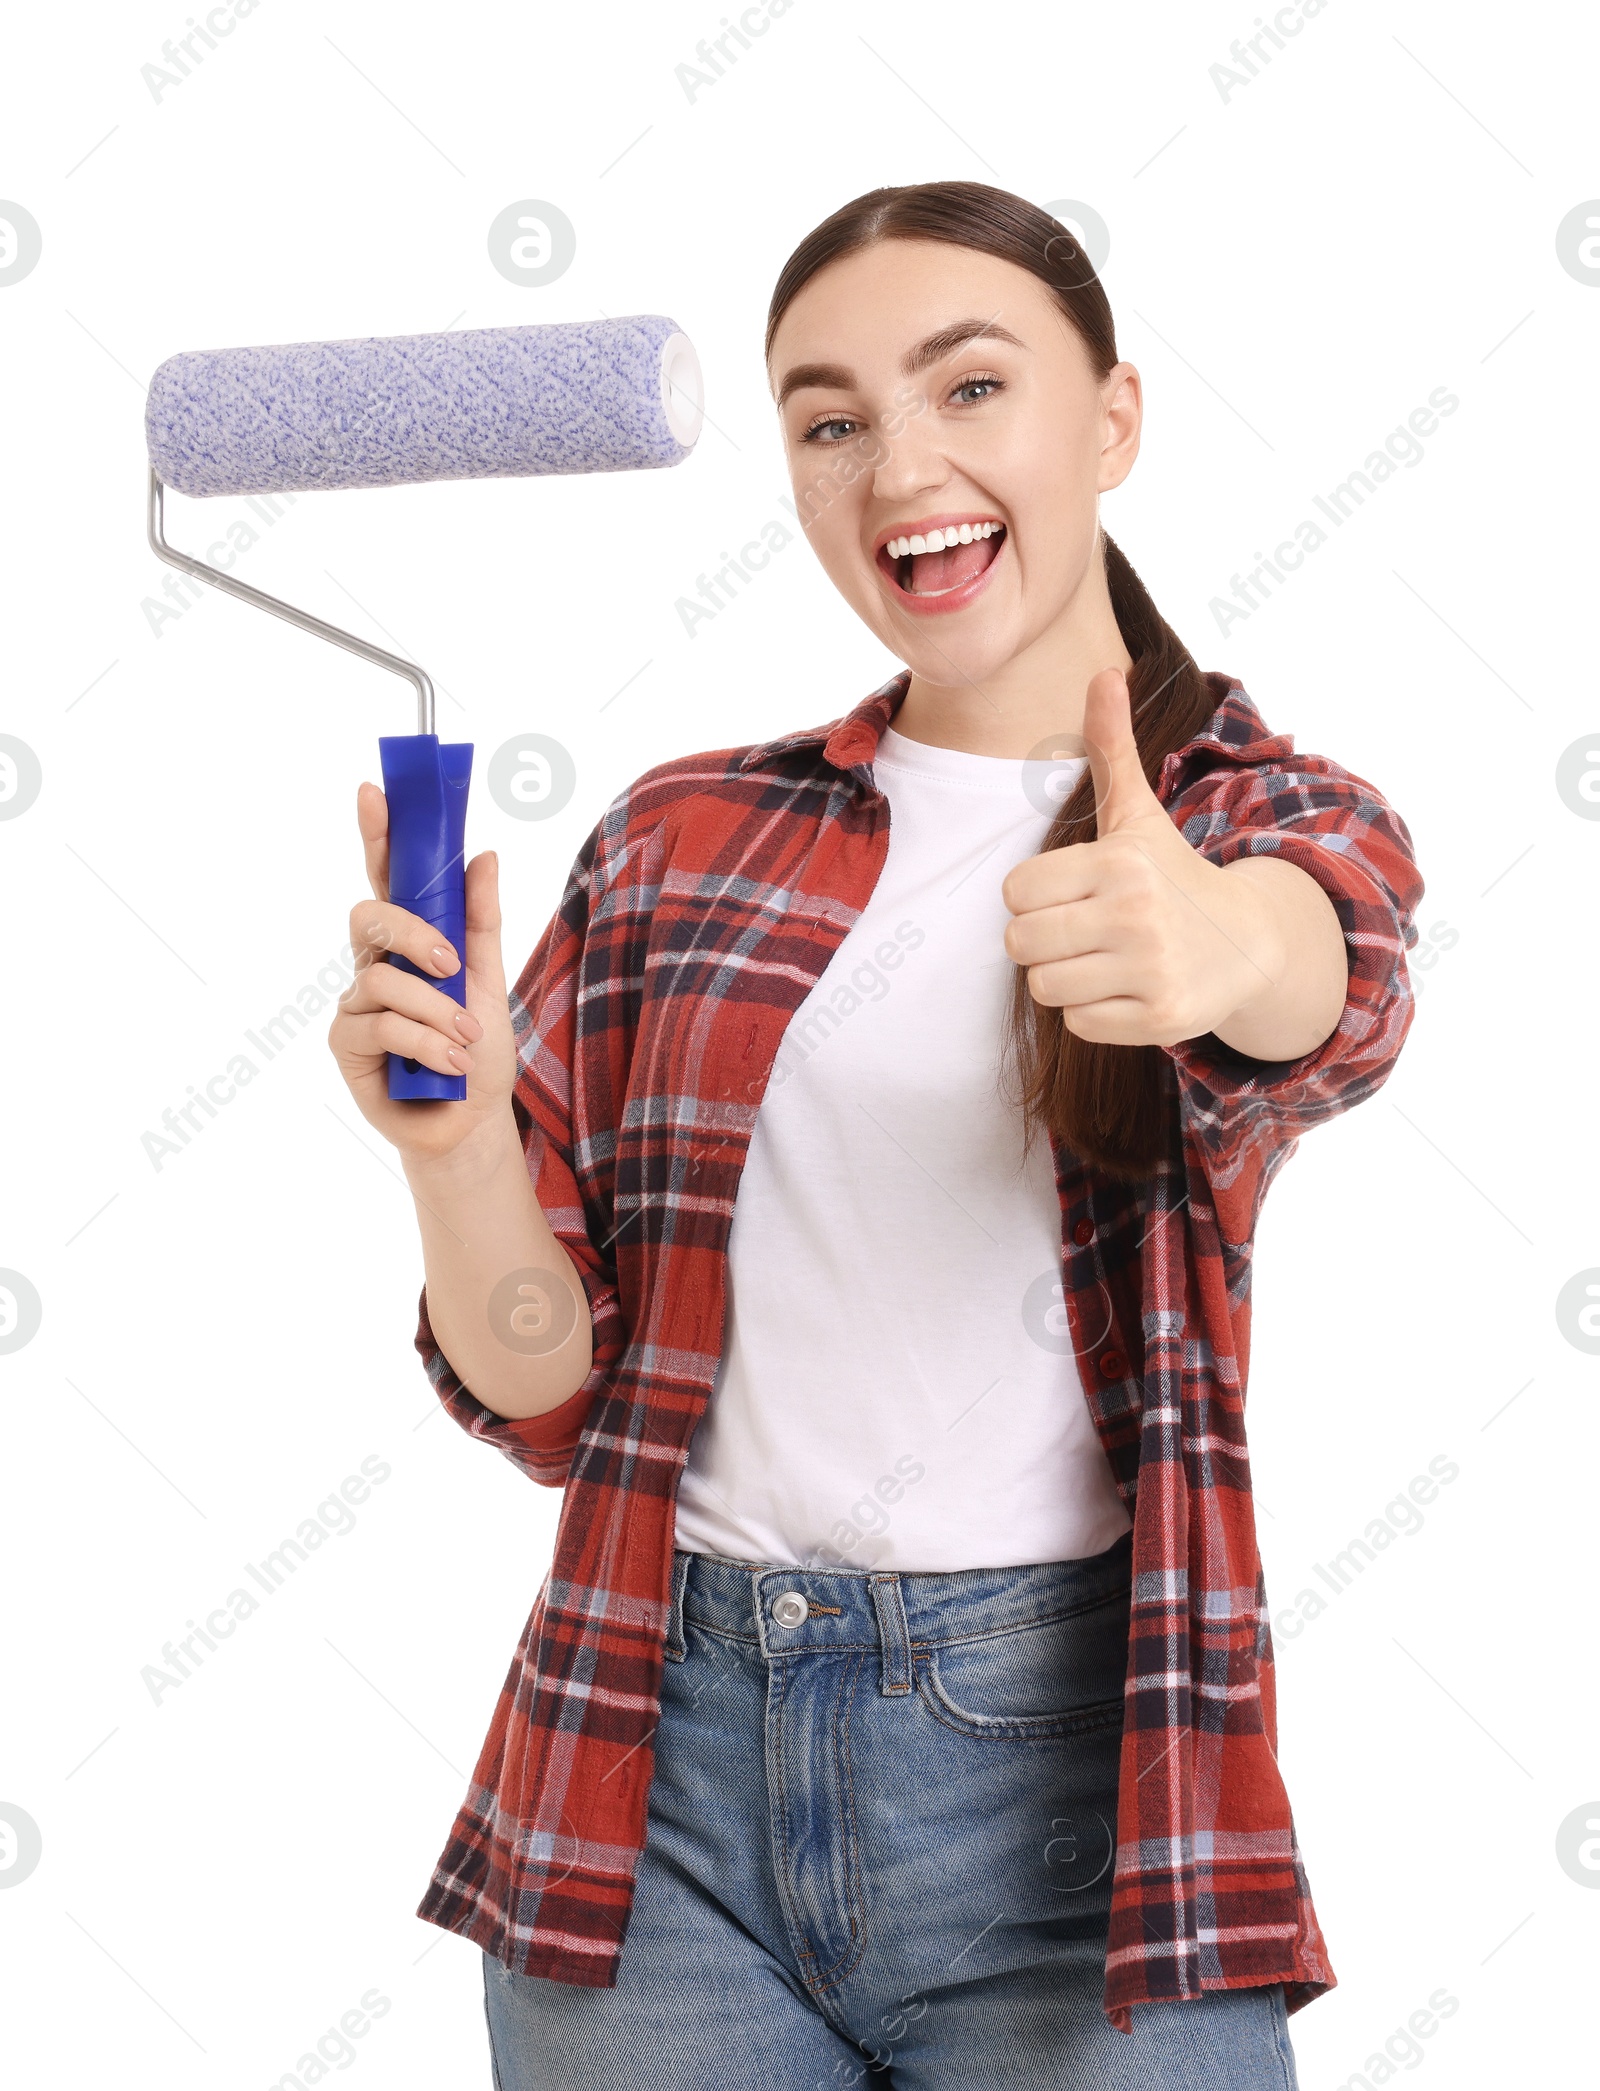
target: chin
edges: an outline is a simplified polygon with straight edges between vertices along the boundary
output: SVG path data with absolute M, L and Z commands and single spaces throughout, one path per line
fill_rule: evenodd
M 990 629 L 958 629 L 958 620 L 943 622 L 935 638 L 919 629 L 907 632 L 897 623 L 893 631 L 882 634 L 890 647 L 924 684 L 959 689 L 982 685 L 1013 661 L 1023 643 L 1017 636 L 993 629 L 994 620 L 985 620 Z

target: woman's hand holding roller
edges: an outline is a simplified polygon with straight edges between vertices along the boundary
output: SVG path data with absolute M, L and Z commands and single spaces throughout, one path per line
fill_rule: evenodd
M 342 998 L 327 1042 L 364 1117 L 409 1160 L 432 1162 L 515 1135 L 510 1105 L 516 1062 L 502 961 L 497 858 L 485 851 L 466 866 L 466 952 L 453 954 L 428 922 L 388 899 L 388 809 L 384 792 L 367 782 L 358 791 L 357 812 L 373 899 L 358 901 L 350 912 L 350 942 L 358 971 Z M 467 1075 L 466 1101 L 405 1102 L 388 1098 L 388 1055 L 394 1051 L 438 1072 Z M 452 976 L 463 961 L 466 967 L 466 1009 L 432 982 Z M 429 977 L 421 979 L 384 959 L 391 950 L 410 960 Z
M 1348 969 L 1342 930 L 1327 894 L 1310 874 L 1280 856 L 1248 855 L 1218 867 L 1186 842 L 1145 776 L 1134 739 L 1128 685 L 1119 669 L 1099 672 L 1088 684 L 1082 725 L 1097 797 L 1096 839 L 1046 851 L 1017 865 L 1003 881 L 1002 896 L 1014 918 L 1004 931 L 1005 950 L 1027 973 L 1034 1000 L 1061 1010 L 1067 1028 L 1089 1041 L 1169 1045 L 1210 1032 L 1252 1058 L 1287 1060 L 1310 1052 L 1332 1034 L 1345 1004 Z
M 359 968 L 330 1029 L 329 1046 L 364 1117 L 397 1148 L 415 1203 L 424 1256 L 428 1321 L 440 1349 L 466 1389 L 489 1410 L 505 1418 L 528 1418 L 560 1406 L 585 1382 L 592 1362 L 592 1320 L 582 1278 L 538 1203 L 511 1102 L 517 1062 L 502 960 L 497 858 L 487 851 L 466 865 L 466 1012 L 434 983 L 455 971 L 432 925 L 388 900 L 388 807 L 383 791 L 367 782 L 358 793 L 358 818 L 373 897 L 351 908 L 350 935 Z M 466 1074 L 465 1101 L 390 1101 L 387 1090 L 390 1051 L 442 1072 Z M 525 1337 L 530 1302 L 553 1302 L 564 1287 L 573 1305 L 562 1340 L 530 1350 Z M 384 961 L 386 951 L 399 952 L 431 976 L 422 979 Z

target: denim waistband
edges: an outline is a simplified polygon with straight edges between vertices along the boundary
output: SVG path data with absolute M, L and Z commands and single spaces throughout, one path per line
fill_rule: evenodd
M 1102 1603 L 1132 1589 L 1132 1530 L 1097 1555 L 1053 1562 L 941 1572 L 810 1568 L 739 1560 L 675 1548 L 665 1654 L 678 1662 L 685 1656 L 684 1621 L 757 1644 L 765 1655 L 879 1649 L 883 1660 L 883 1690 L 910 1690 L 912 1650 L 1043 1623 Z M 777 1603 L 788 1594 L 805 1599 L 804 1615 L 794 1620 L 798 1606 Z

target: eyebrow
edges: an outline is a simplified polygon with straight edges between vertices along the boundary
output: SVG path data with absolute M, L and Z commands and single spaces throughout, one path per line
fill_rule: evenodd
M 939 362 L 966 343 L 981 336 L 1001 340 L 1023 350 L 1027 345 L 997 321 L 972 318 L 958 321 L 927 336 L 908 351 L 900 366 L 907 377 Z M 817 362 L 797 364 L 784 375 L 775 404 L 780 410 L 794 391 L 808 387 L 853 390 L 858 382 L 850 370 L 839 364 Z

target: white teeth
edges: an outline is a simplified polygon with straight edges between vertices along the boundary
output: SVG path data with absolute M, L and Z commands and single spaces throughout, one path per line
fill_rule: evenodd
M 929 532 L 926 536 L 915 534 L 892 539 L 885 548 L 890 557 L 898 558 L 945 550 L 959 542 L 963 544 L 988 538 L 1004 526 L 990 519 L 976 524 L 963 524 Z

